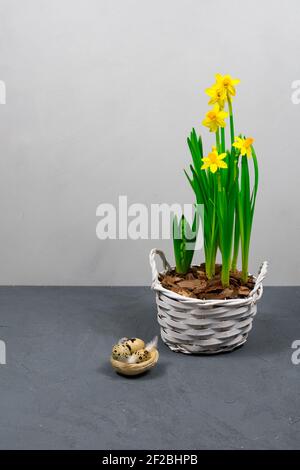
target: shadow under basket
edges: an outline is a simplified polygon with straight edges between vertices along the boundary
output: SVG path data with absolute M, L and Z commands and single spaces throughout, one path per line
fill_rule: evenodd
M 252 327 L 252 322 L 257 310 L 257 302 L 263 294 L 263 287 L 262 282 L 267 273 L 268 262 L 263 263 L 255 280 L 255 285 L 248 297 L 224 300 L 203 300 L 185 297 L 163 287 L 159 280 L 159 273 L 157 269 L 155 258 L 158 254 L 163 263 L 164 269 L 163 273 L 169 271 L 171 267 L 162 251 L 153 248 L 150 253 L 150 263 L 152 271 L 152 289 L 156 292 L 157 316 L 162 340 L 172 351 L 190 354 L 213 354 L 232 351 L 246 342 L 249 333 Z

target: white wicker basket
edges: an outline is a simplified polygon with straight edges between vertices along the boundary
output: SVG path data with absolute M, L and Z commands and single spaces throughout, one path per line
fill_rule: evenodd
M 203 300 L 185 297 L 164 288 L 158 279 L 159 273 L 156 266 L 155 255 L 159 255 L 163 263 L 164 272 L 168 271 L 171 267 L 162 251 L 153 248 L 150 253 L 150 263 L 152 270 L 152 289 L 156 291 L 157 315 L 161 330 L 161 338 L 173 351 L 191 354 L 213 354 L 230 351 L 242 345 L 247 340 L 248 334 L 252 327 L 252 322 L 257 310 L 256 302 L 261 298 L 263 291 L 262 282 L 267 273 L 267 261 L 262 264 L 257 277 L 254 288 L 246 298 L 222 300 Z

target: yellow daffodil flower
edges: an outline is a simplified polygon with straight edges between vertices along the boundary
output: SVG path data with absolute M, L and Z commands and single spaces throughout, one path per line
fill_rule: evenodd
M 240 155 L 243 156 L 247 155 L 248 158 L 250 158 L 252 154 L 252 152 L 251 147 L 254 141 L 255 140 L 251 137 L 245 138 L 236 137 L 233 146 L 239 150 L 240 150 Z
M 224 87 L 219 87 L 219 86 L 215 84 L 210 88 L 206 89 L 205 91 L 208 96 L 210 96 L 209 105 L 219 104 L 221 110 L 222 109 L 224 108 L 225 101 L 227 97 L 226 91 Z
M 212 147 L 212 152 L 210 152 L 207 156 L 207 157 L 202 158 L 203 164 L 200 168 L 204 170 L 209 168 L 211 172 L 214 173 L 219 169 L 217 168 L 227 168 L 227 164 L 222 160 L 226 157 L 226 153 L 224 153 L 218 154 L 216 147 Z
M 226 125 L 225 121 L 224 120 L 228 115 L 228 113 L 221 110 L 219 104 L 215 104 L 214 108 L 207 113 L 206 114 L 205 118 L 202 123 L 203 123 L 203 125 L 209 128 L 211 133 L 212 132 L 216 132 L 219 127 L 225 127 Z
M 236 92 L 235 87 L 240 81 L 239 79 L 233 79 L 230 75 L 226 75 L 222 76 L 221 74 L 216 74 L 216 84 L 219 88 L 224 89 L 228 98 L 232 97 L 230 96 L 235 96 Z

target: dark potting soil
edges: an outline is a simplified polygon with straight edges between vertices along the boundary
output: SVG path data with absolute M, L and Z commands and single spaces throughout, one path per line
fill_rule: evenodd
M 242 273 L 239 271 L 231 271 L 230 274 L 229 287 L 223 288 L 221 281 L 221 267 L 223 266 L 217 264 L 215 269 L 216 273 L 212 279 L 208 280 L 205 271 L 205 264 L 201 264 L 200 266 L 192 266 L 186 274 L 180 274 L 176 273 L 175 269 L 169 271 L 165 274 L 160 274 L 159 279 L 163 287 L 186 297 L 202 299 L 225 299 L 244 298 L 248 296 L 256 283 L 252 275 L 248 277 L 247 283 L 243 283 L 242 278 Z

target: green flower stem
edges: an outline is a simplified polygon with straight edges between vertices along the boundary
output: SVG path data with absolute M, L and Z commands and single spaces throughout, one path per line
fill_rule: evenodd
M 248 262 L 250 242 L 251 231 L 252 221 L 252 206 L 250 188 L 250 180 L 247 156 L 241 157 L 241 178 L 238 207 L 239 213 L 239 220 L 241 243 L 242 265 L 242 279 L 245 284 L 248 279 Z
M 205 242 L 205 260 L 206 274 L 208 279 L 211 279 L 215 274 L 215 265 L 216 259 L 217 245 L 216 241 L 218 232 L 217 227 L 216 200 L 217 191 L 216 180 L 214 175 L 210 174 L 210 191 L 211 197 L 206 211 L 205 230 L 204 236 Z
M 249 242 L 247 246 L 243 251 L 242 249 L 242 281 L 245 285 L 247 283 L 248 279 L 248 268 L 249 250 Z
M 229 287 L 230 283 L 230 262 L 226 262 L 222 257 L 222 265 L 221 278 L 222 286 L 226 288 L 227 287 Z
M 241 189 L 239 197 L 240 200 L 239 205 L 239 213 L 240 225 L 242 262 L 242 280 L 245 284 L 248 279 L 248 265 L 251 233 L 254 213 L 256 197 L 258 186 L 258 180 L 259 176 L 257 158 L 253 146 L 251 147 L 252 155 L 252 160 L 254 168 L 254 182 L 252 192 L 250 190 L 250 179 L 248 165 L 248 160 L 246 156 L 241 157 L 242 159 Z
M 221 184 L 221 180 L 220 173 L 218 170 L 217 175 L 217 186 L 218 192 L 221 192 L 222 189 Z
M 239 229 L 238 210 L 236 210 L 235 214 L 235 218 L 234 237 L 234 241 L 233 256 L 231 266 L 232 271 L 235 271 L 237 268 L 237 263 L 239 250 L 240 234 Z
M 220 153 L 220 138 L 219 127 L 216 132 L 216 145 L 218 153 Z
M 225 128 L 223 127 L 221 127 L 221 152 L 224 153 L 225 151 L 226 146 L 225 145 Z
M 231 269 L 236 271 L 237 267 L 238 254 L 239 250 L 240 236 L 239 219 L 238 214 L 238 207 L 236 207 L 235 214 L 234 237 L 233 257 L 232 258 Z M 231 146 L 234 142 L 235 137 L 234 126 L 234 122 L 233 115 L 232 104 L 230 96 L 228 96 L 228 104 L 230 119 L 230 128 L 231 142 Z M 237 175 L 237 162 L 236 162 L 233 168 L 234 168 L 234 180 L 236 179 Z M 237 186 L 237 190 L 238 192 L 238 188 Z
M 205 265 L 206 269 L 206 275 L 208 279 L 212 279 L 214 275 L 215 265 L 212 252 L 209 252 L 206 257 L 206 261 Z
M 222 257 L 222 266 L 221 277 L 222 285 L 224 288 L 229 286 L 230 278 L 230 273 L 232 250 L 233 232 L 235 209 L 235 204 L 236 192 L 233 186 L 229 191 L 226 186 L 222 185 L 222 179 L 219 171 L 218 173 L 218 197 L 217 206 L 219 226 L 219 244 Z
M 231 145 L 233 144 L 235 135 L 234 130 L 234 121 L 233 117 L 232 104 L 231 99 L 228 95 L 228 104 L 230 120 L 230 127 L 231 141 Z
M 239 252 L 240 242 L 240 232 L 239 213 L 238 202 L 239 192 L 238 169 L 238 159 L 236 159 L 236 157 L 231 154 L 231 157 L 234 158 L 233 173 L 233 180 L 235 185 L 236 197 L 235 217 L 234 220 L 234 233 L 233 254 L 231 268 L 233 271 L 237 270 L 237 264 Z

